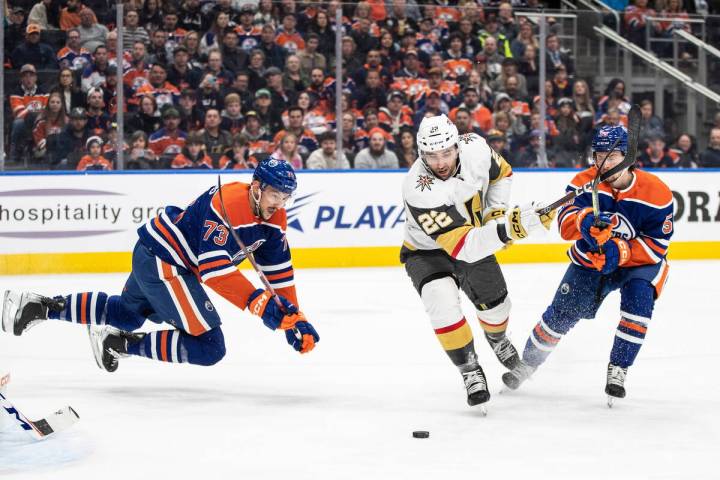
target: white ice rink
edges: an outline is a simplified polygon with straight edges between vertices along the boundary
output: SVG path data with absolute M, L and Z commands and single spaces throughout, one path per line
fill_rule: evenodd
M 605 370 L 619 313 L 619 295 L 611 294 L 595 320 L 581 322 L 561 343 L 545 365 L 517 392 L 500 394 L 502 368 L 493 356 L 476 321 L 472 321 L 478 354 L 489 378 L 492 396 L 485 419 L 467 405 L 461 379 L 436 340 L 419 300 L 401 268 L 296 271 L 301 306 L 321 334 L 321 342 L 309 356 L 293 353 L 280 332 L 270 332 L 256 319 L 215 298 L 223 315 L 228 354 L 216 367 L 165 364 L 137 358 L 123 359 L 117 372 L 109 375 L 94 364 L 84 328 L 57 321 L 44 323 L 19 338 L 0 333 L 0 369 L 12 372 L 8 396 L 29 418 L 37 418 L 70 403 L 82 418 L 72 429 L 42 443 L 29 443 L 21 430 L 0 433 L 0 479 L 141 479 L 372 479 L 701 479 L 720 478 L 717 461 L 720 444 L 719 320 L 717 310 L 719 262 L 673 262 L 667 288 L 657 304 L 644 346 L 627 379 L 628 397 L 609 410 L 604 396 Z M 566 266 L 562 264 L 504 266 L 514 305 L 510 323 L 511 338 L 519 348 L 550 300 Z M 65 276 L 0 277 L 0 288 L 27 289 L 47 294 L 92 290 L 120 292 L 125 275 L 71 275 Z M 430 439 L 412 439 L 412 430 L 430 430 Z

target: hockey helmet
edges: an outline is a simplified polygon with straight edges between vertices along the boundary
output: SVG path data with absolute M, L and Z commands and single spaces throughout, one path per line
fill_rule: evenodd
M 627 154 L 628 144 L 628 137 L 626 128 L 623 126 L 613 126 L 607 125 L 598 129 L 595 133 L 592 142 L 592 150 L 595 152 L 610 152 L 611 149 L 620 151 L 624 154 Z M 613 148 L 616 141 L 618 141 L 617 145 Z
M 259 180 L 261 189 L 270 186 L 279 191 L 287 194 L 292 195 L 297 187 L 297 182 L 296 175 L 293 168 L 287 161 L 277 159 L 273 156 L 269 156 L 258 164 L 253 175 L 253 180 Z
M 458 141 L 458 131 L 456 127 L 444 113 L 438 116 L 428 117 L 423 119 L 418 129 L 417 137 L 416 137 L 418 148 L 420 152 L 433 152 L 443 150 L 456 145 Z

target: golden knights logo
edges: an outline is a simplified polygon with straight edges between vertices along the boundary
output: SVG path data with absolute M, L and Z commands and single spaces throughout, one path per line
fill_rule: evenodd
M 473 134 L 467 133 L 465 134 L 460 135 L 459 140 L 465 142 L 463 143 L 468 144 L 475 140 L 475 135 Z
M 421 192 L 425 189 L 431 190 L 431 186 L 433 183 L 434 179 L 432 176 L 428 175 L 419 175 L 417 179 L 416 189 L 417 188 L 419 188 Z

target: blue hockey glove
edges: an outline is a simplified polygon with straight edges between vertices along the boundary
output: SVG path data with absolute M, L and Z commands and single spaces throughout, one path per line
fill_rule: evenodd
M 302 320 L 304 321 L 298 321 L 295 325 L 295 329 L 289 329 L 285 331 L 287 342 L 297 351 L 301 353 L 306 353 L 312 350 L 319 341 L 319 336 L 313 326 L 309 322 Z
M 629 260 L 631 252 L 629 244 L 624 240 L 617 238 L 613 238 L 604 245 L 604 253 L 587 252 L 587 256 L 598 271 L 605 275 L 612 273 L 620 266 L 624 264 Z
M 249 296 L 247 306 L 250 312 L 262 318 L 264 324 L 272 330 L 279 328 L 285 330 L 293 327 L 297 321 L 304 320 L 303 314 L 298 315 L 298 309 L 292 302 L 277 294 L 284 308 L 284 312 L 277 304 L 270 293 L 262 289 L 258 289 Z
M 592 250 L 598 250 L 599 247 L 604 245 L 609 240 L 612 235 L 612 216 L 607 213 L 601 213 L 596 217 L 593 212 L 592 208 L 588 207 L 579 212 L 576 221 L 576 225 L 584 240 L 588 243 Z M 599 223 L 605 227 L 596 226 L 596 223 Z

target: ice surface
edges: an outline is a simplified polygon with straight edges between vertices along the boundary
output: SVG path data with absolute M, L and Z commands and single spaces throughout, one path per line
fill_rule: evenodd
M 657 305 L 645 345 L 627 378 L 628 397 L 608 410 L 604 393 L 605 370 L 619 313 L 617 293 L 610 296 L 594 321 L 583 321 L 569 334 L 537 374 L 517 392 L 500 394 L 502 369 L 483 338 L 477 322 L 472 320 L 477 350 L 493 394 L 486 419 L 466 405 L 461 378 L 439 347 L 420 302 L 401 268 L 296 271 L 301 305 L 323 338 L 315 351 L 305 357 L 292 352 L 280 332 L 271 332 L 257 319 L 214 297 L 223 316 L 228 355 L 214 367 L 163 364 L 142 359 L 124 359 L 114 375 L 96 367 L 84 328 L 60 322 L 46 322 L 19 338 L 0 333 L 0 371 L 12 371 L 8 397 L 29 417 L 35 419 L 70 403 L 82 418 L 72 429 L 42 443 L 29 444 L 21 431 L 0 432 L 0 476 L 4 479 L 286 479 L 359 479 L 542 478 L 563 479 L 718 478 L 715 459 L 720 449 L 720 397 L 717 307 L 719 262 L 673 262 L 669 283 Z M 550 300 L 566 265 L 504 265 L 513 302 L 510 329 L 514 343 L 521 349 L 530 330 Z M 0 289 L 30 289 L 47 295 L 87 290 L 121 291 L 124 275 L 0 277 Z M 430 430 L 430 439 L 412 439 L 412 430 Z

